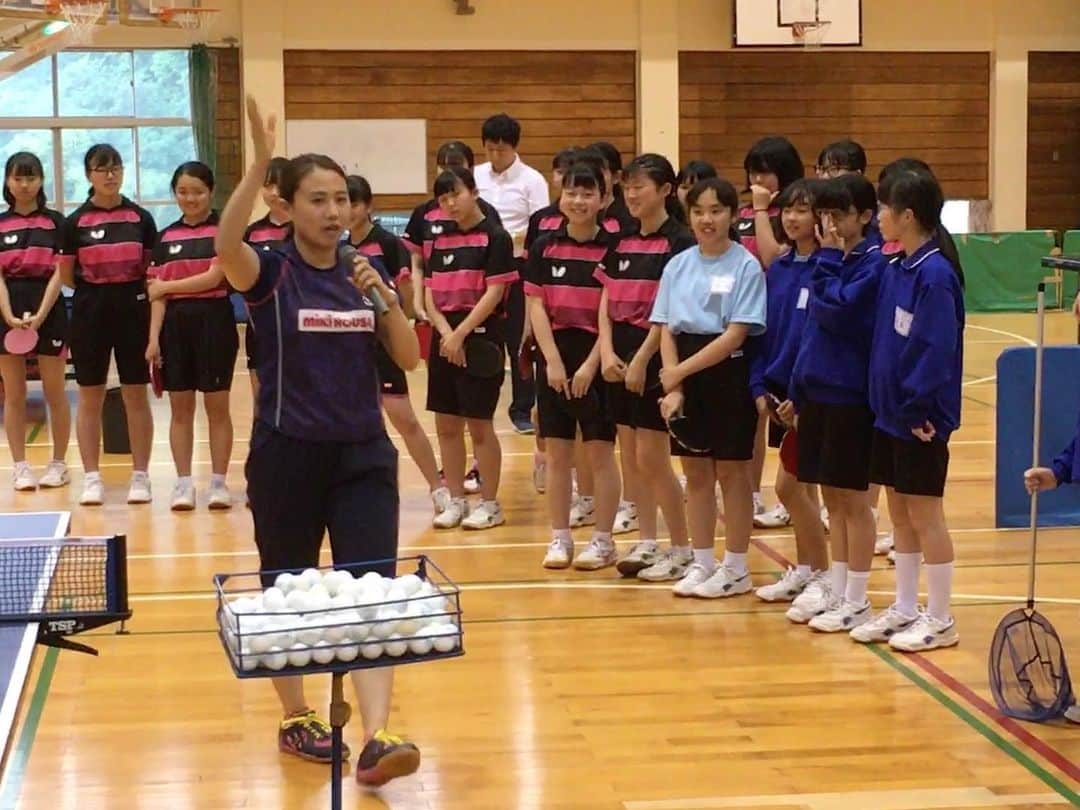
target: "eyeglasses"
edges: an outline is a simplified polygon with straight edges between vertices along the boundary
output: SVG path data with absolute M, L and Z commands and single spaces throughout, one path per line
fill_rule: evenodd
M 122 175 L 124 170 L 124 166 L 114 166 L 110 167 L 103 167 L 93 168 L 90 172 L 103 175 L 107 177 L 117 177 Z

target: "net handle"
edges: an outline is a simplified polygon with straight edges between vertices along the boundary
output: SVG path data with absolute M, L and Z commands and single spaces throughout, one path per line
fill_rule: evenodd
M 1042 418 L 1042 386 L 1045 318 L 1045 283 L 1039 282 L 1037 294 L 1037 314 L 1033 405 L 1033 429 L 1032 468 L 1038 467 L 1040 462 L 1040 438 Z M 1027 606 L 1029 610 L 1034 608 L 1035 601 L 1034 597 L 1035 591 L 1038 527 L 1038 489 L 1030 497 L 1030 520 L 1031 542 Z

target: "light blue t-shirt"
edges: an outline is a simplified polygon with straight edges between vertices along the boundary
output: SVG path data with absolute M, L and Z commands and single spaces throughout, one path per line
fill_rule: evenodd
M 704 257 L 697 245 L 674 256 L 664 269 L 650 319 L 654 323 L 667 325 L 671 332 L 710 335 L 721 335 L 731 323 L 749 324 L 751 337 L 764 333 L 766 326 L 766 280 L 759 261 L 741 244 L 735 242 L 719 257 Z

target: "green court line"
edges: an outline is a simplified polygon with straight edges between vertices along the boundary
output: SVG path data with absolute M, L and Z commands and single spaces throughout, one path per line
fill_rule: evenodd
M 896 656 L 878 645 L 866 645 L 871 652 L 921 689 L 928 695 L 973 729 L 1041 781 L 1075 806 L 1080 806 L 1080 794 L 1073 790 L 1006 739 L 993 730 L 981 720 L 923 677 L 900 662 Z
M 26 440 L 27 445 L 34 442 L 44 426 L 44 422 L 34 424 L 29 433 Z
M 3 793 L 0 797 L 0 810 L 12 810 L 16 807 L 30 754 L 54 674 L 59 651 L 55 648 L 49 648 L 46 653 L 18 740 L 7 765 Z

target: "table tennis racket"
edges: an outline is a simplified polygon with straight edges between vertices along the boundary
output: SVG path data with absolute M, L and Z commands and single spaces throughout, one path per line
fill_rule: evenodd
M 522 343 L 518 356 L 518 371 L 521 379 L 528 380 L 532 380 L 534 376 L 534 367 L 537 345 L 534 339 L 530 337 Z
M 701 432 L 691 419 L 684 414 L 680 412 L 667 421 L 667 425 L 669 433 L 681 447 L 693 453 L 708 453 L 711 449 Z
M 798 470 L 798 438 L 797 431 L 793 428 L 788 430 L 784 435 L 779 450 L 780 460 L 784 470 L 790 475 L 797 476 Z
M 471 339 L 465 341 L 466 373 L 476 378 L 488 378 L 496 376 L 504 370 L 505 366 L 503 350 L 502 346 L 484 339 Z
M 428 321 L 417 320 L 414 325 L 414 330 L 418 340 L 420 350 L 420 354 L 423 359 L 427 360 L 430 354 L 431 348 L 433 327 Z
M 30 327 L 11 328 L 4 337 L 4 347 L 11 355 L 25 355 L 33 351 L 38 342 L 38 331 Z M 23 312 L 23 321 L 30 320 L 31 312 Z
M 161 368 L 157 363 L 151 362 L 149 365 L 151 388 L 156 398 L 160 399 L 163 395 L 163 382 Z

